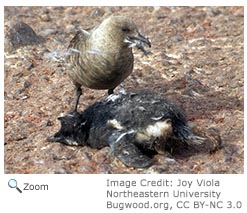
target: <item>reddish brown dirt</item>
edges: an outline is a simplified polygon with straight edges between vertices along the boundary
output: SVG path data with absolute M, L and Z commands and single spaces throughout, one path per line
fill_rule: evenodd
M 5 33 L 16 21 L 22 21 L 32 27 L 36 33 L 44 38 L 46 42 L 42 44 L 23 47 L 11 52 L 5 47 L 5 62 L 4 66 L 5 74 L 4 108 L 5 118 L 5 173 L 243 173 L 244 155 L 244 110 L 243 106 L 244 92 L 244 7 L 239 7 L 5 7 Z M 73 87 L 66 72 L 66 67 L 63 61 L 63 56 L 70 41 L 77 29 L 91 27 L 99 23 L 111 14 L 119 14 L 131 17 L 139 27 L 141 32 L 152 40 L 152 54 L 145 58 L 140 51 L 135 51 L 135 66 L 133 74 L 118 87 L 116 92 L 123 88 L 127 90 L 146 89 L 160 93 L 184 108 L 190 122 L 202 129 L 213 127 L 219 131 L 223 142 L 223 148 L 212 154 L 205 153 L 184 157 L 165 155 L 155 155 L 155 164 L 148 169 L 134 169 L 126 167 L 113 157 L 108 147 L 99 150 L 95 150 L 88 147 L 72 147 L 59 144 L 46 142 L 46 138 L 56 132 L 59 128 L 58 116 L 71 110 L 74 97 Z M 80 103 L 80 110 L 102 97 L 106 96 L 106 91 L 95 91 L 86 88 Z

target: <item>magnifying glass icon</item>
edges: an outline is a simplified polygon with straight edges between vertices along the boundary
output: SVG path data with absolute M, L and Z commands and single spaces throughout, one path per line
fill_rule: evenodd
M 8 182 L 8 186 L 11 188 L 16 188 L 18 192 L 19 191 L 21 193 L 22 193 L 21 189 L 17 186 L 17 181 L 14 179 L 10 179 Z

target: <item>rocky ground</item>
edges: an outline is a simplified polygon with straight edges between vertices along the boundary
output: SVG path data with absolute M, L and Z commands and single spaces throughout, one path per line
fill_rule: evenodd
M 244 40 L 244 7 L 238 7 L 5 7 L 5 59 L 4 68 L 5 78 L 4 85 L 5 89 L 4 94 L 5 136 L 4 146 L 5 154 L 5 173 L 244 173 Z M 135 169 L 126 167 L 111 155 L 110 148 L 106 147 L 100 150 L 95 150 L 88 147 L 73 147 L 60 144 L 47 142 L 46 138 L 56 132 L 60 126 L 57 117 L 71 110 L 74 97 L 74 90 L 67 74 L 63 58 L 70 40 L 78 28 L 89 28 L 99 23 L 111 14 L 119 14 L 131 17 L 139 27 L 142 34 L 148 36 L 152 42 L 152 54 L 145 58 L 140 51 L 135 51 L 135 66 L 133 74 L 116 89 L 116 93 L 121 89 L 129 90 L 144 89 L 154 91 L 168 98 L 173 102 L 183 107 L 190 123 L 199 127 L 203 130 L 213 127 L 219 131 L 223 144 L 222 148 L 214 153 L 196 153 L 191 156 L 156 155 L 154 165 L 145 169 Z M 14 24 L 21 21 L 26 23 L 37 33 L 39 42 L 34 42 L 30 45 L 23 44 L 15 45 L 11 44 L 11 30 Z M 86 89 L 80 103 L 80 111 L 96 100 L 106 96 L 106 91 L 97 91 Z

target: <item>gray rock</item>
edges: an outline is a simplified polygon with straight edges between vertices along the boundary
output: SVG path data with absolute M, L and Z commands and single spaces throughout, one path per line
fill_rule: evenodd
M 27 24 L 23 22 L 18 22 L 8 29 L 7 28 L 7 32 L 5 36 L 5 51 L 10 52 L 11 52 L 24 46 L 31 45 L 37 45 L 43 43 L 45 40 L 41 36 L 37 35 L 33 29 Z

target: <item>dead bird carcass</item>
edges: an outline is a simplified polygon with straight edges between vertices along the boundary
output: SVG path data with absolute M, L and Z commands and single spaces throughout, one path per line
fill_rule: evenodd
M 146 167 L 152 165 L 152 155 L 159 153 L 164 153 L 169 146 L 170 151 L 174 144 L 181 144 L 191 146 L 199 146 L 204 143 L 207 139 L 203 137 L 195 135 L 187 124 L 184 113 L 176 106 L 157 94 L 140 91 L 142 92 L 127 93 L 116 95 L 112 95 L 100 101 L 96 102 L 81 113 L 74 111 L 64 116 L 59 118 L 61 124 L 61 128 L 55 135 L 48 138 L 48 141 L 63 143 L 69 145 L 75 145 L 88 146 L 99 149 L 106 146 L 110 146 L 114 155 L 127 166 L 138 168 Z M 209 148 L 214 149 L 220 144 L 220 138 L 214 145 Z

